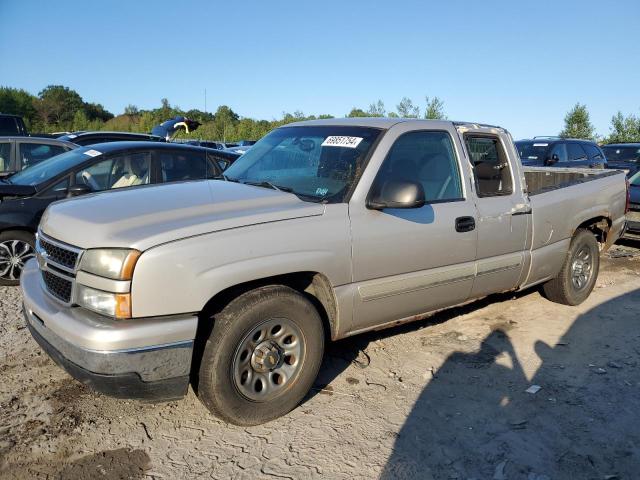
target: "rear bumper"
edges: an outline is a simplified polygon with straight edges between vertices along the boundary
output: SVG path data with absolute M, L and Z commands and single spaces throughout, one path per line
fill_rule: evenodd
M 197 318 L 193 316 L 158 318 L 123 321 L 110 320 L 77 307 L 66 307 L 52 299 L 44 292 L 39 271 L 35 261 L 28 261 L 21 277 L 21 285 L 24 301 L 24 313 L 27 325 L 34 339 L 50 357 L 76 379 L 98 391 L 116 397 L 160 401 L 176 399 L 184 396 L 188 388 Z

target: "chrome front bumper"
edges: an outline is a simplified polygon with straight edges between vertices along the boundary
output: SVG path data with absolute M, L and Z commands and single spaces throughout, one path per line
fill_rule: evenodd
M 125 320 L 112 320 L 78 307 L 66 306 L 47 295 L 43 288 L 41 275 L 36 260 L 29 260 L 20 276 L 26 322 L 34 338 L 51 357 L 74 377 L 101 392 L 119 397 L 158 400 L 178 398 L 187 392 L 197 323 L 197 316 L 191 315 Z

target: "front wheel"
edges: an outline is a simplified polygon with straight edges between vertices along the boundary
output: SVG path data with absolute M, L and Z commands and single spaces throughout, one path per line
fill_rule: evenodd
M 587 230 L 578 230 L 572 240 L 564 263 L 559 273 L 554 279 L 550 280 L 543 285 L 543 292 L 548 299 L 554 302 L 567 305 L 578 305 L 588 298 L 595 285 L 599 270 L 599 250 L 597 241 L 593 233 Z
M 238 425 L 258 425 L 282 416 L 297 406 L 311 388 L 319 370 L 324 350 L 324 333 L 321 319 L 315 307 L 303 295 L 290 288 L 278 285 L 262 287 L 248 292 L 235 299 L 214 318 L 215 324 L 210 336 L 206 343 L 200 365 L 198 388 L 198 397 L 212 413 L 229 422 Z
M 26 261 L 35 256 L 35 236 L 29 232 L 23 231 L 5 231 L 0 234 L 0 285 L 5 286 L 14 286 L 19 284 L 19 279 Z

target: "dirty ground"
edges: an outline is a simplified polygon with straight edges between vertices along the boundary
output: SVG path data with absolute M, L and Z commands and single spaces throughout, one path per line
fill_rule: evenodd
M 625 243 L 603 258 L 601 273 L 592 296 L 580 307 L 559 306 L 544 300 L 537 291 L 495 296 L 409 325 L 348 339 L 331 345 L 315 388 L 302 405 L 284 418 L 259 427 L 243 428 L 226 425 L 210 416 L 191 391 L 183 401 L 155 405 L 113 399 L 92 393 L 55 366 L 31 339 L 21 317 L 19 289 L 0 287 L 0 478 L 128 478 L 349 479 L 392 478 L 449 479 L 640 479 L 640 253 L 639 244 Z

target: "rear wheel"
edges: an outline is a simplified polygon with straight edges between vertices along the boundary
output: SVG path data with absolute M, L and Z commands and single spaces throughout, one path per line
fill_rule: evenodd
M 198 386 L 198 396 L 212 413 L 231 423 L 239 425 L 256 425 L 275 419 L 287 413 L 298 405 L 310 389 L 316 377 L 322 360 L 324 345 L 324 333 L 321 319 L 316 309 L 304 296 L 292 289 L 282 286 L 267 286 L 245 293 L 234 300 L 216 317 L 213 330 L 205 346 L 200 366 Z
M 543 285 L 544 294 L 549 300 L 566 305 L 578 305 L 588 298 L 595 285 L 599 270 L 599 250 L 597 241 L 593 233 L 586 230 L 578 230 L 572 240 L 564 263 L 557 277 L 547 282 Z
M 0 285 L 5 286 L 14 286 L 19 284 L 19 279 L 26 261 L 35 256 L 35 238 L 33 234 L 23 231 L 5 231 L 0 234 Z

